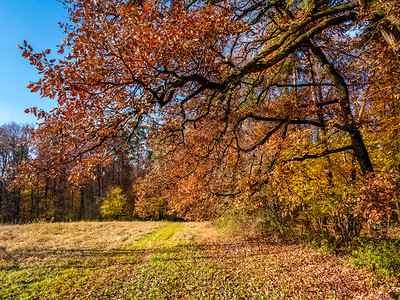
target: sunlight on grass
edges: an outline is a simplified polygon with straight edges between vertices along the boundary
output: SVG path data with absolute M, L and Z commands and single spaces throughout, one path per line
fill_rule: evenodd
M 75 249 L 102 249 L 121 248 L 134 242 L 153 232 L 164 225 L 159 222 L 78 222 L 76 223 L 49 223 L 6 226 L 0 226 L 0 237 L 1 245 L 8 251 L 15 251 L 19 249 Z
M 36 224 L 18 226 L 0 226 L 0 259 L 0 299 L 177 299 L 287 299 L 330 299 L 356 298 L 363 299 L 387 299 L 383 289 L 368 282 L 368 274 L 364 271 L 355 269 L 337 257 L 295 245 L 281 244 L 265 240 L 246 241 L 231 236 L 208 222 L 112 222 L 99 223 L 76 223 Z

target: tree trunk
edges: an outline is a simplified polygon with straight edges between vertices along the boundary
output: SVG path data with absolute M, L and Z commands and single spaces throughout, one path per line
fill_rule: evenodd
M 383 37 L 386 42 L 393 50 L 396 54 L 399 60 L 400 58 L 400 26 L 398 25 L 391 24 L 383 24 L 378 26 Z
M 80 190 L 80 203 L 78 219 L 81 220 L 83 220 L 85 212 L 85 207 L 84 194 L 84 190 L 83 186 Z
M 400 22 L 395 18 L 397 17 L 393 11 L 398 0 L 388 0 L 387 3 L 390 8 L 385 10 L 385 7 L 383 6 L 378 7 L 376 1 L 377 0 L 361 0 L 362 4 L 367 10 L 371 10 L 370 14 L 372 14 L 371 21 L 376 27 L 381 34 L 387 45 L 392 48 L 400 61 Z
M 317 57 L 330 79 L 335 84 L 339 100 L 340 110 L 341 110 L 340 115 L 341 119 L 337 125 L 341 129 L 349 133 L 351 140 L 351 145 L 358 163 L 363 174 L 365 176 L 374 172 L 372 164 L 361 134 L 355 121 L 351 110 L 348 87 L 343 78 L 333 65 L 327 58 L 321 49 L 316 44 L 313 40 L 310 40 L 310 48 L 314 55 Z

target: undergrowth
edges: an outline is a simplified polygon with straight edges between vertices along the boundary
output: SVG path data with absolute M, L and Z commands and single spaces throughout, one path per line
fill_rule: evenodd
M 372 270 L 376 275 L 378 279 L 389 278 L 393 283 L 398 283 L 400 279 L 400 240 L 398 239 L 379 241 L 373 241 L 372 239 L 364 238 L 360 238 L 358 245 L 353 247 L 351 254 L 350 262 L 356 266 Z
M 252 237 L 262 237 L 279 241 L 285 240 L 296 244 L 303 245 L 305 249 L 319 252 L 325 255 L 330 255 L 341 256 L 352 265 L 359 269 L 363 269 L 372 274 L 368 277 L 371 282 L 383 284 L 389 288 L 400 288 L 400 237 L 395 235 L 390 238 L 378 240 L 370 237 L 356 238 L 352 240 L 344 242 L 339 242 L 332 236 L 325 237 L 317 232 L 306 232 L 299 230 L 287 231 L 281 223 L 282 230 L 278 230 L 277 223 L 271 222 L 271 217 L 262 212 L 262 214 L 247 215 L 237 210 L 232 209 L 219 218 L 217 224 L 221 227 L 235 235 L 241 235 L 247 238 Z

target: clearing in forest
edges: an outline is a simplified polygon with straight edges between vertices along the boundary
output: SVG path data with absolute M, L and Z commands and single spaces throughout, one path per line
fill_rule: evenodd
M 365 271 L 358 270 L 348 264 L 346 256 L 328 255 L 296 245 L 263 240 L 248 241 L 233 237 L 207 222 L 81 222 L 77 223 L 53 223 L 6 226 L 0 226 L 0 298 L 7 299 L 203 299 L 389 299 L 383 288 L 374 283 L 374 277 Z

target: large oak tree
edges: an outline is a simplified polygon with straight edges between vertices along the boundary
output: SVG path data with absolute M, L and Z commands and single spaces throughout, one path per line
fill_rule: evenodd
M 29 85 L 32 91 L 57 100 L 58 106 L 50 112 L 30 109 L 42 121 L 32 133 L 32 141 L 53 158 L 50 168 L 55 171 L 65 164 L 74 164 L 69 178 L 76 183 L 89 178 L 95 167 L 120 151 L 136 152 L 151 148 L 158 159 L 150 185 L 175 192 L 175 209 L 186 211 L 212 194 L 216 197 L 238 196 L 247 190 L 263 186 L 270 181 L 269 173 L 278 166 L 302 162 L 343 153 L 353 156 L 360 174 L 365 177 L 375 171 L 362 131 L 373 123 L 368 113 L 373 107 L 371 99 L 377 95 L 379 86 L 387 86 L 392 94 L 379 97 L 387 103 L 394 101 L 398 92 L 399 36 L 399 4 L 393 0 L 360 1 L 330 0 L 183 1 L 64 0 L 70 16 L 70 24 L 61 24 L 67 35 L 59 49 L 59 54 L 66 53 L 64 60 L 50 59 L 50 50 L 36 54 L 26 42 L 22 45 L 23 53 L 42 75 L 40 80 Z M 44 168 L 39 159 L 25 165 L 25 179 Z M 138 142 L 144 129 L 149 135 L 148 143 Z

